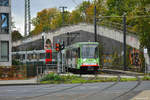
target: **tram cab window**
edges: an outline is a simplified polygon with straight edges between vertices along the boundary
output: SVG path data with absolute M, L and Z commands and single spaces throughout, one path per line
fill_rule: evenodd
M 98 56 L 98 45 L 92 44 L 86 44 L 88 45 L 83 45 L 82 48 L 81 53 L 82 51 L 82 58 L 97 58 Z

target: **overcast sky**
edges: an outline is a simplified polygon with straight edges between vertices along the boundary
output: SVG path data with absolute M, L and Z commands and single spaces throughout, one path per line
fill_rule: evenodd
M 66 9 L 70 11 L 72 10 L 78 5 L 76 4 L 80 4 L 82 1 L 86 1 L 84 0 L 31 0 L 31 16 L 32 18 L 36 16 L 37 12 L 38 12 L 44 9 L 45 8 L 52 8 L 54 7 L 59 8 L 61 6 L 65 6 L 69 7 Z M 15 23 L 16 29 L 20 31 L 23 36 L 24 32 L 24 0 L 12 0 L 12 14 L 13 20 Z

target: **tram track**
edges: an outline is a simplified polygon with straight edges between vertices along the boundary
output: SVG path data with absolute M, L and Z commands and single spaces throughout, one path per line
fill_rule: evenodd
M 122 98 L 128 95 L 129 94 L 140 85 L 142 81 L 141 80 L 136 74 L 135 76 L 137 79 L 137 84 L 132 88 L 118 96 L 112 99 L 113 100 L 123 100 L 120 98 Z
M 35 96 L 27 97 L 18 98 L 17 100 L 24 99 L 22 100 L 26 100 L 35 99 L 36 98 L 45 96 L 50 95 L 50 96 L 56 93 L 63 92 L 74 88 L 82 86 L 84 83 L 80 83 L 80 84 L 75 85 L 67 88 L 61 89 L 55 91 L 47 92 L 47 93 Z M 93 80 L 97 77 L 96 76 L 94 78 L 90 78 L 88 79 Z M 50 86 L 50 88 L 51 88 L 51 87 Z
M 80 96 L 76 99 L 71 99 L 74 100 L 80 100 L 84 98 L 87 98 L 91 96 L 98 95 L 96 94 L 101 93 L 105 91 L 119 83 L 121 78 L 120 75 L 117 75 L 118 79 L 117 77 L 117 81 L 110 85 L 98 91 L 90 93 L 90 94 L 82 96 Z
M 102 93 L 115 86 L 117 86 L 118 82 L 119 84 L 121 80 L 121 78 L 120 74 L 117 74 L 117 81 L 110 85 L 106 87 L 104 87 L 104 88 L 97 91 L 92 92 L 85 95 L 79 96 L 77 98 L 73 99 L 68 99 L 71 100 L 80 100 L 85 99 L 89 97 L 99 95 L 101 93 Z M 25 97 L 18 99 L 21 100 L 19 99 L 27 100 L 34 99 L 46 96 L 52 96 L 56 93 L 62 92 L 73 89 L 78 87 L 83 86 L 84 83 L 81 83 L 67 88 L 59 89 L 54 91 L 48 92 L 44 94 L 39 95 L 30 97 Z M 123 97 L 128 96 L 128 94 L 129 94 L 140 85 L 142 81 L 140 79 L 137 75 L 127 75 L 130 76 L 135 76 L 137 79 L 137 84 L 132 88 L 130 88 L 125 92 L 109 100 L 122 100 Z M 88 80 L 93 80 L 97 77 L 96 76 L 94 77 L 88 77 Z
M 107 90 L 113 87 L 119 83 L 121 78 L 119 74 L 118 75 L 117 74 L 118 78 L 116 82 L 111 85 L 100 90 L 95 92 L 93 92 L 89 94 L 82 96 L 80 96 L 76 99 L 71 99 L 74 100 L 82 100 L 84 98 L 85 99 L 91 96 L 94 96 L 98 94 L 102 93 Z M 137 84 L 132 88 L 118 96 L 117 96 L 110 100 L 123 100 L 121 98 L 125 97 L 126 96 L 139 86 L 141 83 L 142 82 L 138 76 L 139 75 L 131 75 L 129 76 L 133 76 L 137 78 Z

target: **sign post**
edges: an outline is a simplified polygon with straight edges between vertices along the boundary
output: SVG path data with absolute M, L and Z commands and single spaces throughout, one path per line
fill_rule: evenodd
M 150 61 L 147 48 L 144 48 L 144 52 L 145 64 L 145 73 L 150 73 Z
M 57 55 L 57 73 L 60 74 L 61 72 L 61 62 L 60 64 L 61 60 L 61 52 L 58 52 Z

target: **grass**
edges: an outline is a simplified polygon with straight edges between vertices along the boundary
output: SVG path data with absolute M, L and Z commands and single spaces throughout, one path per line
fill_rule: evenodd
M 140 80 L 146 81 L 150 80 L 150 76 L 145 76 Z
M 64 76 L 63 76 L 56 74 L 53 73 L 49 74 L 40 80 L 40 83 L 45 84 L 62 84 L 60 83 L 68 84 L 83 83 L 89 83 L 104 82 L 114 82 L 118 81 L 117 77 L 109 78 L 102 77 L 98 77 L 95 79 L 90 79 L 83 77 L 85 78 L 81 77 L 72 75 Z M 137 78 L 121 78 L 120 81 L 121 82 L 136 81 L 137 81 Z M 144 77 L 140 79 L 142 80 L 150 80 L 150 77 L 148 76 L 144 76 Z

